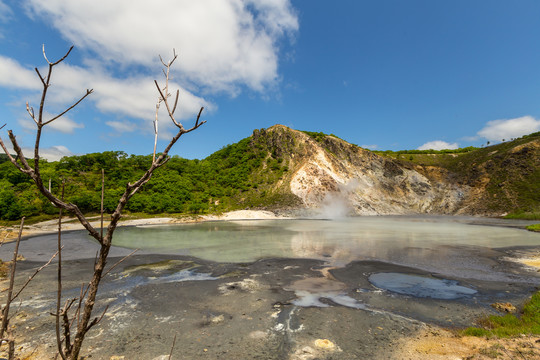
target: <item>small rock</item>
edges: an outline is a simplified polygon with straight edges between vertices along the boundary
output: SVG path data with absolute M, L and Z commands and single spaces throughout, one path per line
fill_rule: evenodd
M 211 323 L 216 324 L 223 322 L 225 319 L 223 314 L 220 315 L 211 317 L 210 320 Z
M 209 325 L 216 325 L 221 323 L 225 321 L 225 316 L 222 314 L 218 315 L 212 314 L 211 313 L 203 316 L 203 319 L 202 324 L 206 326 Z
M 316 347 L 324 349 L 331 350 L 335 348 L 336 346 L 333 342 L 327 339 L 316 339 L 314 343 Z
M 494 303 L 490 305 L 498 311 L 503 312 L 509 313 L 513 313 L 517 311 L 516 307 L 514 306 L 510 303 Z
M 111 360 L 125 360 L 125 357 L 123 356 L 119 356 L 113 355 L 115 356 L 111 356 L 110 359 Z

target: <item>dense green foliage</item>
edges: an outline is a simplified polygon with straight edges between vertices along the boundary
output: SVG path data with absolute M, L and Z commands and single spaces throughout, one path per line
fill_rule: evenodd
M 301 131 L 304 133 L 308 135 L 318 142 L 320 143 L 321 142 L 327 137 L 325 136 L 331 136 L 339 139 L 339 137 L 333 134 L 328 135 L 322 132 L 317 132 L 305 131 Z
M 235 144 L 226 146 L 204 160 L 187 160 L 174 155 L 164 167 L 157 170 L 151 179 L 138 194 L 131 199 L 126 208 L 127 212 L 162 213 L 186 213 L 195 214 L 226 211 L 254 207 L 264 207 L 286 203 L 292 201 L 275 192 L 273 186 L 289 169 L 283 159 L 268 152 L 265 147 L 252 142 L 251 138 L 246 138 Z M 40 166 L 44 181 L 51 179 L 52 191 L 58 193 L 62 180 L 66 179 L 65 196 L 67 201 L 77 204 L 82 211 L 88 213 L 100 211 L 101 168 L 105 171 L 105 198 L 104 207 L 107 212 L 112 212 L 127 183 L 137 180 L 151 164 L 152 156 L 129 155 L 119 151 L 108 152 L 66 157 L 57 162 L 42 162 Z M 15 220 L 23 216 L 35 216 L 45 214 L 56 214 L 57 210 L 37 191 L 30 178 L 19 172 L 8 160 L 0 163 L 0 220 Z
M 380 151 L 374 150 L 373 152 L 375 153 L 389 156 L 407 154 L 460 154 L 469 152 L 479 149 L 470 145 L 469 147 L 454 149 L 449 149 L 435 150 L 431 149 L 427 150 L 408 150 L 390 151 L 392 150 Z
M 536 292 L 525 305 L 519 318 L 513 314 L 507 314 L 503 316 L 490 316 L 480 320 L 481 327 L 470 327 L 463 331 L 463 335 L 476 336 L 483 336 L 490 337 L 494 336 L 501 337 L 509 337 L 524 334 L 532 334 L 536 335 L 540 334 L 540 292 Z
M 540 224 L 532 224 L 534 225 L 527 226 L 527 230 L 536 232 L 540 232 Z

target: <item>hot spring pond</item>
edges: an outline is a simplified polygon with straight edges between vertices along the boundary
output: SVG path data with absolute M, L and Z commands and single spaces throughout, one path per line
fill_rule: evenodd
M 128 227 L 118 229 L 113 242 L 114 246 L 132 249 L 138 248 L 145 252 L 157 254 L 172 254 L 187 255 L 218 262 L 250 262 L 263 258 L 305 258 L 326 260 L 330 265 L 342 266 L 352 261 L 363 260 L 378 260 L 454 276 L 475 277 L 495 280 L 500 274 L 493 269 L 490 259 L 496 255 L 492 249 L 511 247 L 540 245 L 540 235 L 515 228 L 474 224 L 475 218 L 435 217 L 357 217 L 338 220 L 258 220 L 196 223 L 171 226 Z

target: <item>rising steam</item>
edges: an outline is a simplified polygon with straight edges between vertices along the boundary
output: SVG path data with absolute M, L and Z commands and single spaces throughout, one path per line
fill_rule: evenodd
M 341 219 L 355 214 L 354 208 L 350 201 L 350 196 L 358 187 L 358 180 L 352 179 L 346 184 L 339 185 L 338 191 L 328 192 L 322 202 L 317 212 L 317 218 L 328 219 Z

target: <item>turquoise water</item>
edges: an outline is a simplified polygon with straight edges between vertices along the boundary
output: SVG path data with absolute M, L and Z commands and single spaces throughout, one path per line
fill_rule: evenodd
M 430 270 L 443 268 L 450 272 L 480 272 L 489 277 L 495 254 L 493 249 L 513 246 L 540 246 L 540 234 L 513 228 L 470 224 L 468 219 L 448 217 L 359 217 L 337 220 L 258 220 L 198 223 L 167 226 L 118 228 L 112 245 L 127 248 L 139 248 L 145 252 L 165 254 L 182 254 L 218 262 L 249 262 L 264 258 L 275 257 L 320 259 L 339 266 L 355 260 L 378 260 Z

